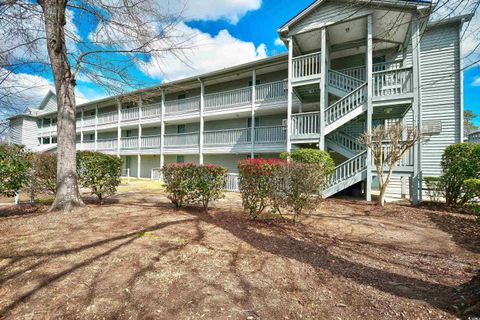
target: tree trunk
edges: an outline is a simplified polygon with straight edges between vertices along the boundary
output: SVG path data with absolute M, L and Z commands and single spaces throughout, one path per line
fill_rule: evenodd
M 380 206 L 384 207 L 385 205 L 385 199 L 386 189 L 386 185 L 385 185 L 381 187 L 380 186 L 380 191 L 378 203 L 380 204 Z
M 76 165 L 76 112 L 75 95 L 74 91 L 75 83 L 67 56 L 67 51 L 64 30 L 66 22 L 65 18 L 66 4 L 66 0 L 38 0 L 44 15 L 48 52 L 53 74 L 57 98 L 58 111 L 57 130 L 57 184 L 55 201 L 49 211 L 63 210 L 68 212 L 84 204 L 80 196 L 77 180 Z

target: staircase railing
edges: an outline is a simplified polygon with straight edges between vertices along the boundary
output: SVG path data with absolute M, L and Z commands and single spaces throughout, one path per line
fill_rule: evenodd
M 363 145 L 358 143 L 356 138 L 355 138 L 344 133 L 340 132 L 337 130 L 328 135 L 328 139 L 335 143 L 336 143 L 346 149 L 354 153 L 357 153 L 363 151 L 365 149 Z
M 363 81 L 366 81 L 366 67 L 367 66 L 363 65 L 361 66 L 355 67 L 338 70 L 336 71 L 343 73 L 347 75 Z M 392 70 L 402 68 L 402 61 L 392 61 L 394 62 L 389 62 L 377 63 L 373 64 L 373 72 L 378 72 L 388 70 Z
M 358 79 L 350 76 L 341 72 L 329 69 L 328 72 L 328 84 L 332 87 L 343 91 L 350 92 L 361 86 L 364 82 L 364 81 Z
M 335 168 L 334 172 L 330 177 L 326 187 L 328 188 L 345 180 L 366 169 L 366 151 L 349 159 L 336 167 Z
M 366 101 L 367 97 L 367 84 L 365 83 L 356 89 L 348 95 L 342 98 L 330 106 L 325 110 L 325 125 L 331 124 L 344 116 L 362 105 Z

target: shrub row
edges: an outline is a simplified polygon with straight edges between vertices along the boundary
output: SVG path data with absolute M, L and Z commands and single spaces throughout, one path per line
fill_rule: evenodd
M 180 207 L 186 204 L 195 204 L 200 203 L 207 211 L 209 203 L 222 197 L 226 179 L 227 169 L 213 165 L 201 165 L 190 163 L 177 163 L 165 165 L 162 170 L 166 189 L 169 198 L 176 207 Z
M 55 194 L 57 181 L 57 156 L 53 153 L 29 153 L 22 146 L 14 145 L 0 144 L 0 194 L 8 196 L 13 196 L 21 190 L 30 193 L 33 200 L 35 195 L 44 193 L 51 194 Z M 97 196 L 100 202 L 103 203 L 104 198 L 114 193 L 117 187 L 120 183 L 120 179 L 122 164 L 122 160 L 118 157 L 97 152 L 82 151 L 77 153 L 77 171 L 80 186 L 90 189 L 92 194 Z
M 291 158 L 291 161 L 272 159 L 251 159 L 239 162 L 238 166 L 240 179 L 239 186 L 242 197 L 242 204 L 252 217 L 257 218 L 264 212 L 267 207 L 271 207 L 271 212 L 280 213 L 285 210 L 294 215 L 294 220 L 306 210 L 314 208 L 319 199 L 319 193 L 323 188 L 328 178 L 334 170 L 334 164 L 329 154 L 323 151 L 312 149 L 300 149 L 290 154 L 282 154 L 282 158 Z

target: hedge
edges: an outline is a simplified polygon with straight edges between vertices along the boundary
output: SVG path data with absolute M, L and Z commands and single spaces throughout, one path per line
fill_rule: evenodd
M 165 165 L 162 169 L 164 181 L 168 197 L 176 207 L 180 207 L 186 204 L 193 204 L 200 203 L 203 207 L 207 212 L 209 203 L 223 197 L 223 189 L 225 185 L 227 169 L 212 164 L 202 165 L 191 163 L 176 163 Z

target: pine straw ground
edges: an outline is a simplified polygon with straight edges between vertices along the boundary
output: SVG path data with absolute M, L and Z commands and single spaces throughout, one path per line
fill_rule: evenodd
M 478 302 L 480 291 L 480 225 L 470 216 L 390 204 L 384 209 L 363 202 L 334 199 L 323 202 L 316 212 L 295 225 L 281 221 L 252 221 L 242 211 L 238 195 L 231 194 L 213 206 L 208 214 L 193 208 L 175 210 L 157 186 L 132 182 L 104 206 L 91 204 L 69 215 L 58 213 L 46 213 L 46 207 L 0 206 L 0 318 L 23 319 L 55 318 L 70 319 L 414 319 L 453 319 L 462 311 L 465 318 L 480 313 Z

